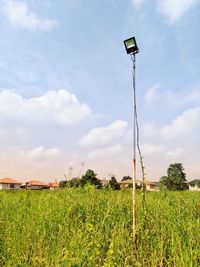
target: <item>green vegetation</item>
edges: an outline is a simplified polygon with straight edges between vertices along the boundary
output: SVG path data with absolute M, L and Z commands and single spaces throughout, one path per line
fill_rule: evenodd
M 50 266 L 71 266 L 76 267 L 80 266 L 91 267 L 102 266 L 106 267 L 135 266 L 174 266 L 178 267 L 191 266 L 200 266 L 200 194 L 196 192 L 151 192 L 146 195 L 147 208 L 146 220 L 144 219 L 140 192 L 137 193 L 138 220 L 137 229 L 137 247 L 133 246 L 131 233 L 132 221 L 132 208 L 131 191 L 98 190 L 91 186 L 83 188 L 52 191 L 18 191 L 0 192 L 0 266 L 35 266 L 39 267 Z
M 119 190 L 120 188 L 120 186 L 115 177 L 116 176 L 112 176 L 110 180 L 109 179 L 108 187 L 111 189 L 115 190 Z
M 84 175 L 80 178 L 79 177 L 73 178 L 69 180 L 60 181 L 60 187 L 63 188 L 74 188 L 83 187 L 89 184 L 94 186 L 99 189 L 103 187 L 102 186 L 101 181 L 97 178 L 97 174 L 93 171 L 94 170 L 88 169 Z
M 187 189 L 188 187 L 186 183 L 186 174 L 184 173 L 184 169 L 182 163 L 173 163 L 175 164 L 170 164 L 170 165 L 167 171 L 167 176 L 165 176 L 161 177 L 160 182 L 161 187 L 163 187 L 169 190 L 174 191 L 178 190 L 179 191 Z
M 128 176 L 124 176 L 121 181 L 132 180 L 132 177 Z
M 89 169 L 90 170 L 85 171 L 87 172 L 82 176 L 81 181 L 81 185 L 84 186 L 88 184 L 93 185 L 100 189 L 102 186 L 100 181 L 97 177 L 97 175 L 94 171 Z

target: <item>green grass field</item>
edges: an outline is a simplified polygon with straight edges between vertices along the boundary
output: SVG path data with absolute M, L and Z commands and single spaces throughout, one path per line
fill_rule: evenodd
M 131 233 L 132 221 L 132 210 L 131 191 L 115 191 L 97 190 L 93 188 L 86 189 L 52 191 L 18 191 L 0 192 L 0 266 L 78 266 L 85 266 L 89 267 L 102 266 L 181 266 L 200 266 L 200 192 L 173 192 L 147 193 L 146 198 L 147 216 L 146 220 L 144 219 L 140 192 L 137 196 L 138 221 L 137 232 L 137 245 L 133 246 Z

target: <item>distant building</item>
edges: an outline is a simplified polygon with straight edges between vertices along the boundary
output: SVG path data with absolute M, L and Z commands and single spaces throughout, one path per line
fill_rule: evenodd
M 37 180 L 32 180 L 28 182 L 26 182 L 26 188 L 29 189 L 35 190 L 48 189 L 50 188 L 50 185 Z
M 126 189 L 131 188 L 133 183 L 132 179 L 129 179 L 119 182 L 120 186 L 120 189 Z
M 10 178 L 2 178 L 4 179 L 0 179 L 0 190 L 16 189 L 20 189 L 22 183 L 14 179 Z
M 56 182 L 50 182 L 49 185 L 51 190 L 54 190 L 59 188 L 59 183 L 55 181 Z
M 190 192 L 191 191 L 200 191 L 199 183 L 200 181 L 199 179 L 194 179 L 196 180 L 193 180 L 189 182 L 188 183 Z
M 109 181 L 106 179 L 101 179 L 100 181 L 103 189 L 104 188 L 109 184 Z
M 147 192 L 148 191 L 157 191 L 158 189 L 157 182 L 149 181 L 150 180 L 145 180 L 145 184 Z M 120 188 L 123 189 L 127 189 L 132 187 L 132 183 L 133 183 L 132 179 L 128 179 L 123 181 L 122 181 L 118 184 L 120 184 Z M 136 187 L 142 187 L 143 182 L 140 180 L 136 180 Z
M 158 191 L 159 190 L 158 187 L 158 183 L 156 182 L 150 181 L 146 180 L 148 181 L 145 181 L 146 189 L 148 191 Z
M 189 190 L 192 191 L 200 191 L 200 188 L 196 185 L 189 185 Z

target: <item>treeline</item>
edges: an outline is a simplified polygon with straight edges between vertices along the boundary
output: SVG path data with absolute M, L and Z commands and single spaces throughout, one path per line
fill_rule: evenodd
M 63 188 L 74 188 L 83 187 L 86 185 L 92 185 L 99 189 L 103 188 L 109 188 L 115 190 L 119 190 L 120 188 L 120 186 L 115 177 L 116 176 L 112 176 L 110 180 L 106 181 L 98 179 L 97 176 L 97 175 L 93 170 L 89 169 L 88 169 L 85 174 L 80 177 L 76 177 L 69 180 L 66 180 L 60 181 L 60 187 Z
M 101 180 L 97 178 L 97 174 L 93 171 L 94 170 L 88 169 L 85 174 L 80 177 L 76 177 L 69 180 L 64 180 L 60 182 L 60 187 L 63 188 L 74 188 L 83 187 L 86 185 L 92 185 L 99 189 L 104 188 L 109 188 L 114 190 L 118 190 L 120 189 L 120 185 L 117 181 L 114 175 L 112 176 L 111 176 L 110 180 Z M 162 176 L 157 184 L 160 190 L 165 189 L 172 191 L 177 191 L 186 190 L 189 188 L 189 184 L 186 179 L 186 176 L 182 163 L 172 163 L 174 164 L 170 164 L 167 170 L 167 174 L 166 176 Z M 129 176 L 125 176 L 120 180 L 123 181 L 131 179 L 133 179 Z M 197 181 L 197 185 L 200 189 L 200 180 L 196 179 L 195 181 Z M 129 188 L 133 187 L 130 183 Z M 138 188 L 136 184 L 136 188 L 140 189 Z

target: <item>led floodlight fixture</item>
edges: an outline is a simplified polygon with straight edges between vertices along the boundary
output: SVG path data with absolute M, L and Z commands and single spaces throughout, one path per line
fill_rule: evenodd
M 135 37 L 131 37 L 133 38 L 130 38 L 124 41 L 124 43 L 126 50 L 127 54 L 135 54 L 139 52 L 139 49 L 136 43 Z

